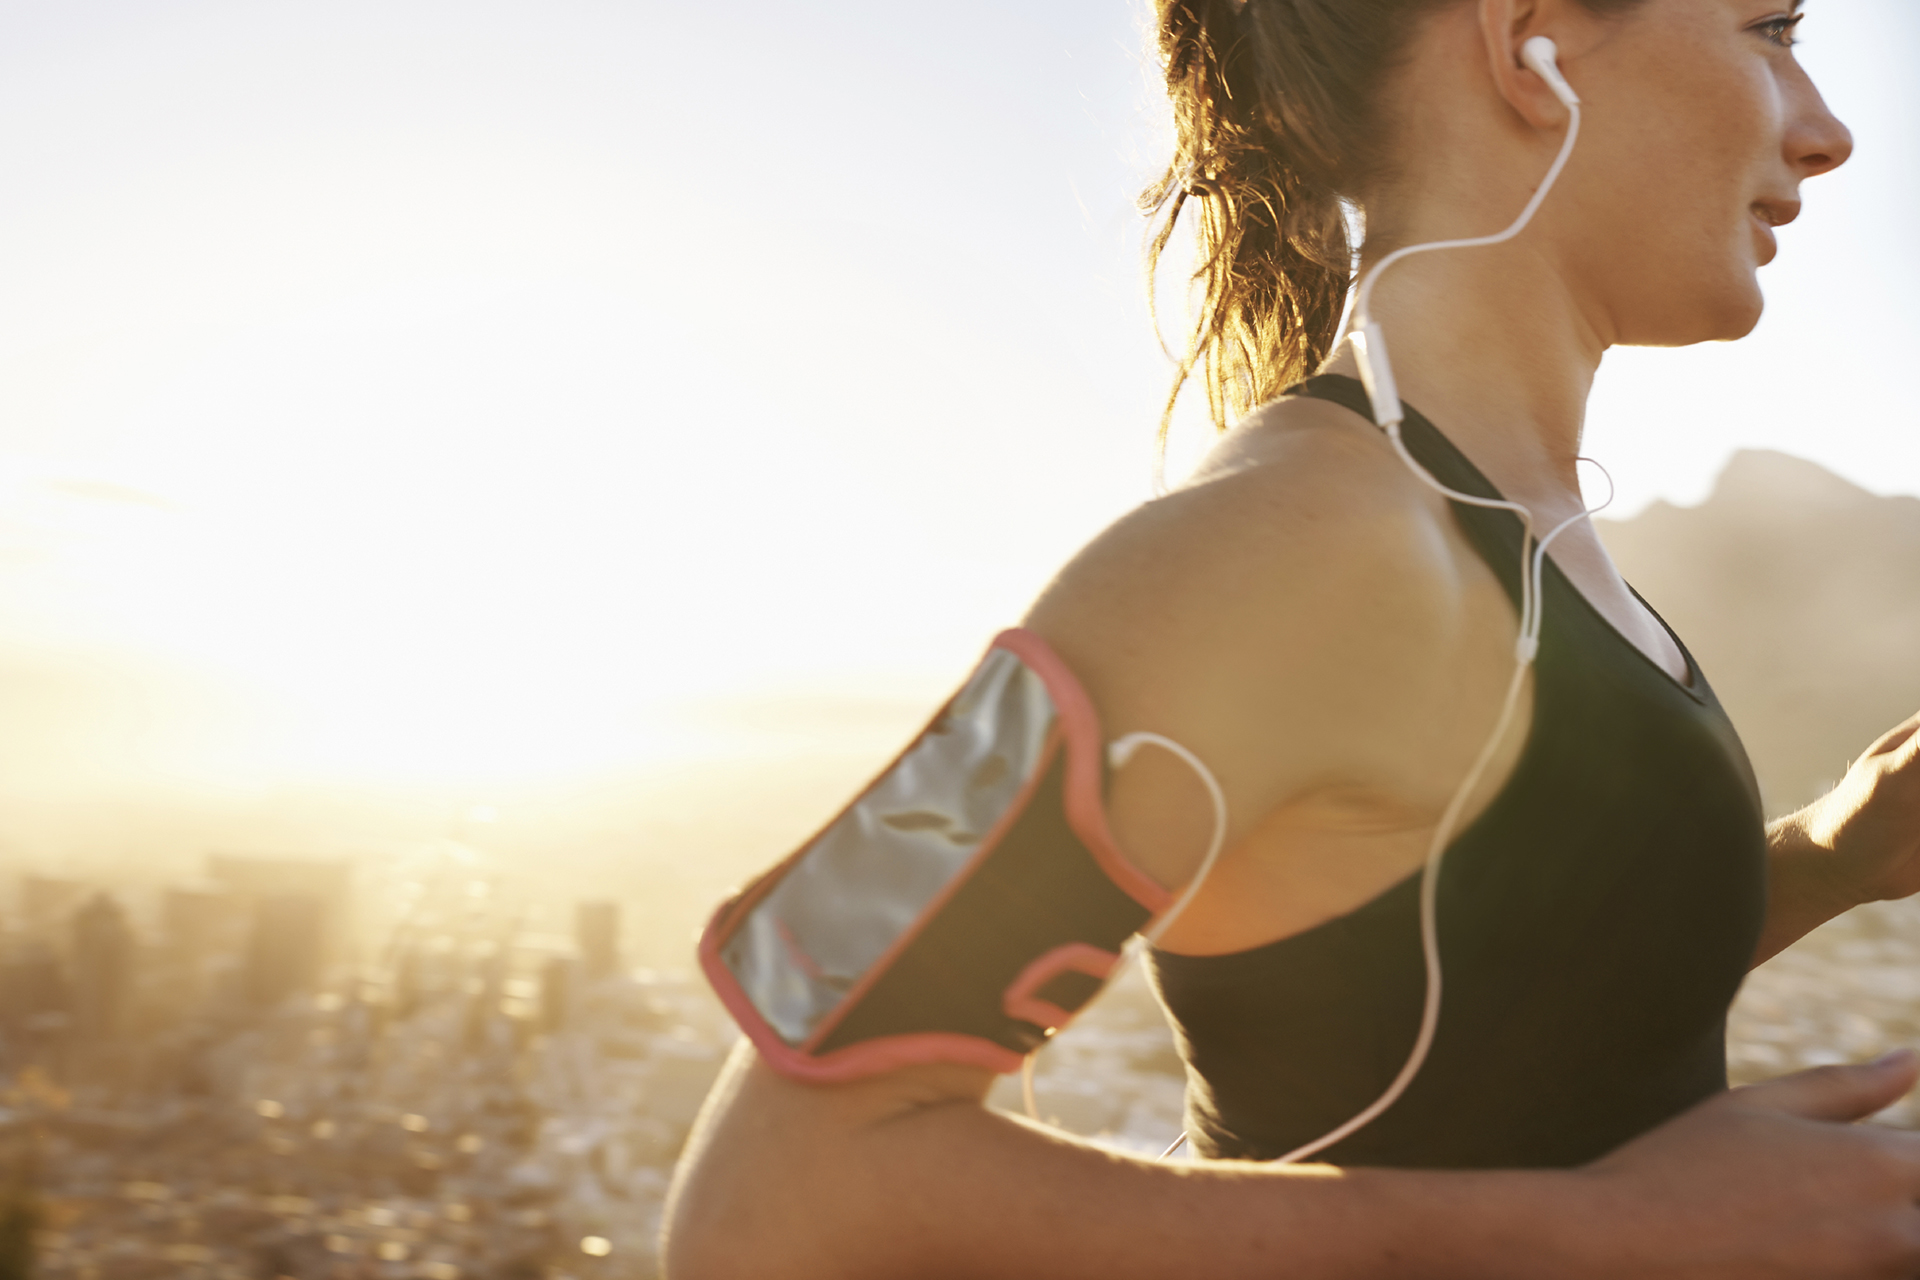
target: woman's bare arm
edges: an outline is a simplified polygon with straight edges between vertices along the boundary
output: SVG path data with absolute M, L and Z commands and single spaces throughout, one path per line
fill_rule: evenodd
M 984 1074 L 958 1067 L 910 1070 L 852 1085 L 821 1087 L 781 1079 L 742 1046 L 704 1109 L 669 1198 L 664 1256 L 668 1280 L 1152 1280 L 1257 1277 L 1585 1280 L 1849 1280 L 1912 1275 L 1920 1266 L 1920 1136 L 1839 1123 L 1878 1110 L 1910 1087 L 1919 1068 L 1911 1058 L 1854 1068 L 1829 1068 L 1715 1099 L 1584 1171 L 1462 1173 L 1354 1170 L 1227 1163 L 1161 1164 L 1100 1150 L 983 1108 Z
M 1754 964 L 1766 960 L 1820 924 L 1864 902 L 1903 898 L 1920 892 L 1920 714 L 1889 730 L 1852 764 L 1841 783 L 1816 803 L 1769 826 L 1769 910 Z

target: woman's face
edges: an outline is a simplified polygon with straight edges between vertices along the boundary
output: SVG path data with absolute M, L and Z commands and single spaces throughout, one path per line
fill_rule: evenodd
M 1582 137 L 1567 176 L 1566 258 L 1601 312 L 1595 318 L 1610 341 L 1636 345 L 1674 345 L 1744 336 L 1757 323 L 1763 305 L 1756 272 L 1776 255 L 1774 228 L 1798 216 L 1801 182 L 1843 164 L 1853 145 L 1847 129 L 1830 113 L 1792 51 L 1800 0 L 1648 0 L 1621 18 L 1596 23 L 1578 44 L 1566 70 L 1585 101 Z

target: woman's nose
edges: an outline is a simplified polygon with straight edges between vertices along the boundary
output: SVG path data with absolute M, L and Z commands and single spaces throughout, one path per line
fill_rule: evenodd
M 1787 137 L 1787 161 L 1802 173 L 1803 177 L 1814 177 L 1837 168 L 1847 161 L 1853 150 L 1853 139 L 1850 131 L 1828 108 L 1813 82 L 1802 75 L 1800 109 Z

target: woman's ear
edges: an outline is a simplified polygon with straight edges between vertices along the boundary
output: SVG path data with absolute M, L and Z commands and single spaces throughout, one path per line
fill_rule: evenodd
M 1528 40 L 1542 36 L 1553 38 L 1564 49 L 1576 19 L 1567 0 L 1478 0 L 1478 15 L 1492 82 L 1499 95 L 1528 125 L 1542 130 L 1559 128 L 1567 120 L 1567 108 L 1548 81 L 1526 66 L 1521 52 Z

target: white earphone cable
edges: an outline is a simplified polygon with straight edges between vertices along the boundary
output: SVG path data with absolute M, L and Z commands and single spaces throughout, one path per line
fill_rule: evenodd
M 1384 344 L 1369 312 L 1373 291 L 1385 270 L 1415 255 L 1442 250 L 1492 246 L 1514 239 L 1528 226 L 1564 170 L 1578 137 L 1581 115 L 1579 103 L 1570 92 L 1562 99 L 1570 114 L 1567 133 L 1551 167 L 1518 217 L 1504 230 L 1494 235 L 1415 244 L 1392 252 L 1369 270 L 1357 289 L 1354 327 L 1347 337 L 1354 338 L 1370 394 L 1391 396 L 1394 403 L 1374 406 L 1375 416 L 1400 460 L 1420 482 L 1456 503 L 1511 512 L 1521 521 L 1521 596 L 1514 666 L 1495 726 L 1436 823 L 1421 871 L 1419 911 L 1426 986 L 1421 1023 L 1409 1056 L 1383 1093 L 1364 1109 L 1330 1132 L 1276 1159 L 1277 1164 L 1295 1163 L 1332 1146 L 1370 1123 L 1398 1101 L 1424 1066 L 1437 1031 L 1443 987 L 1443 972 L 1437 929 L 1437 891 L 1444 854 L 1466 806 L 1509 731 L 1529 669 L 1538 653 L 1543 616 L 1542 581 L 1547 548 L 1562 532 L 1592 513 L 1585 510 L 1561 522 L 1542 538 L 1535 539 L 1533 512 L 1521 503 L 1464 493 L 1442 483 L 1414 458 L 1401 437 L 1401 412 Z
M 1385 270 L 1410 257 L 1423 253 L 1445 250 L 1494 246 L 1514 239 L 1527 227 L 1558 180 L 1571 155 L 1580 130 L 1581 108 L 1577 102 L 1567 103 L 1570 118 L 1565 139 L 1547 174 L 1519 216 L 1504 231 L 1486 236 L 1428 242 L 1404 247 L 1390 253 L 1369 271 L 1357 290 L 1355 313 L 1360 324 L 1364 325 L 1371 317 L 1370 305 L 1373 290 Z
M 1210 875 L 1222 852 L 1228 830 L 1228 806 L 1223 789 L 1207 765 L 1192 750 L 1161 734 L 1139 730 L 1119 737 L 1106 747 L 1109 765 L 1116 769 L 1126 765 L 1142 745 L 1157 745 L 1182 760 L 1196 774 L 1208 793 L 1213 817 L 1212 833 L 1203 859 L 1178 898 L 1149 928 L 1134 936 L 1121 963 L 1154 945 L 1191 904 Z M 1026 1056 L 1021 1069 L 1023 1101 L 1028 1117 L 1039 1120 L 1034 1078 L 1038 1049 Z
M 1109 763 L 1116 768 L 1124 766 L 1142 745 L 1155 745 L 1175 755 L 1190 767 L 1207 790 L 1213 813 L 1213 832 L 1205 855 L 1183 892 L 1149 929 L 1138 935 L 1143 946 L 1153 946 L 1186 910 L 1200 891 L 1222 852 L 1228 828 L 1228 807 L 1223 790 L 1209 768 L 1193 751 L 1163 735 L 1145 731 L 1126 734 L 1108 746 Z

